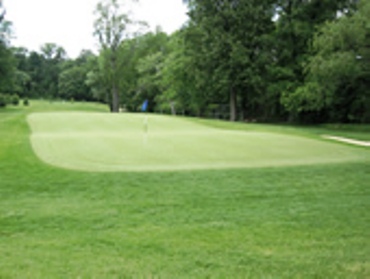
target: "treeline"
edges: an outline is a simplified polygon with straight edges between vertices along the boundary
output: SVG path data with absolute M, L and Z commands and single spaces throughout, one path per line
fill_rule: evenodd
M 198 105 L 217 104 L 229 104 L 231 120 L 240 119 L 258 119 L 262 121 L 341 122 L 370 122 L 370 73 L 369 69 L 370 55 L 370 1 L 336 0 L 219 0 L 188 0 L 191 21 L 184 32 L 185 48 L 192 74 L 193 91 L 199 99 Z
M 126 14 L 121 14 L 117 0 L 103 0 L 97 7 L 95 33 L 100 43 L 100 53 L 96 55 L 90 51 L 83 51 L 77 59 L 68 59 L 63 48 L 53 44 L 46 44 L 37 52 L 30 52 L 23 48 L 12 48 L 6 41 L 6 21 L 2 20 L 0 51 L 0 93 L 16 94 L 22 97 L 52 99 L 99 101 L 107 103 L 114 112 L 119 110 L 138 111 L 144 100 L 149 100 L 149 110 L 156 112 L 202 116 L 245 121 L 278 122 L 288 121 L 312 123 L 327 122 L 370 123 L 370 1 L 348 0 L 187 0 L 190 20 L 182 29 L 169 36 L 159 30 L 155 32 L 145 32 L 142 24 L 129 20 Z M 139 31 L 133 33 L 135 25 Z
M 95 55 L 88 51 L 83 51 L 77 59 L 67 59 L 64 49 L 54 44 L 48 43 L 41 47 L 40 52 L 33 51 L 29 51 L 25 48 L 19 48 L 9 47 L 8 52 L 8 58 L 11 62 L 6 70 L 7 76 L 0 85 L 0 92 L 11 94 L 16 94 L 22 98 L 57 99 L 63 99 L 68 100 L 74 98 L 77 100 L 84 100 L 88 101 L 97 100 L 92 96 L 90 88 L 85 85 L 86 74 L 90 71 L 89 59 Z M 67 78 L 71 75 L 72 79 Z

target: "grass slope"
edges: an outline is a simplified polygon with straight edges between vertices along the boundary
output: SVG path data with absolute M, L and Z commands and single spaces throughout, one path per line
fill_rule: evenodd
M 0 278 L 366 278 L 370 277 L 370 208 L 369 199 L 370 164 L 364 161 L 289 167 L 170 172 L 124 173 L 91 173 L 70 171 L 52 167 L 40 162 L 33 152 L 29 140 L 29 129 L 25 117 L 30 111 L 70 109 L 76 108 L 71 105 L 37 103 L 27 110 L 11 108 L 0 113 Z M 102 110 L 100 106 L 80 105 L 79 109 Z M 360 150 L 367 155 L 367 149 L 352 147 L 355 151 Z
M 147 136 L 143 130 L 144 115 L 136 114 L 68 113 L 57 113 L 38 113 L 29 115 L 28 120 L 32 129 L 32 145 L 35 151 L 42 160 L 55 166 L 71 169 L 90 171 L 139 171 L 229 168 L 279 166 L 327 163 L 366 160 L 363 151 L 316 139 L 282 133 L 272 133 L 268 131 L 245 130 L 241 131 L 214 128 L 190 121 L 188 119 L 156 115 L 149 115 L 149 132 Z

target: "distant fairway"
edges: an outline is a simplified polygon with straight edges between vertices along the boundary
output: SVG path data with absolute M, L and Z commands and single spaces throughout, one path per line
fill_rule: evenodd
M 254 131 L 237 131 L 214 128 L 182 118 L 154 115 L 149 115 L 149 131 L 146 139 L 143 129 L 143 114 L 115 114 L 72 112 L 68 113 L 57 112 L 53 113 L 33 113 L 27 117 L 32 130 L 31 139 L 32 147 L 40 159 L 47 163 L 57 167 L 86 171 L 139 171 L 238 168 L 300 165 L 344 162 L 363 160 L 362 150 L 335 143 L 293 135 Z

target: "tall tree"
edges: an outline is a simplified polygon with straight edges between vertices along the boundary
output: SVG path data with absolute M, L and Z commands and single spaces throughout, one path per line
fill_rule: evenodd
M 5 10 L 3 8 L 2 0 L 0 0 L 0 24 L 2 22 L 5 16 Z
M 168 35 L 159 29 L 154 33 L 150 32 L 141 37 L 138 41 L 139 45 L 138 52 L 139 56 L 135 66 L 138 75 L 137 79 L 136 104 L 137 108 L 144 100 L 149 100 L 149 104 L 148 109 L 152 111 L 155 107 L 157 102 L 157 98 L 161 93 L 160 78 L 160 74 L 162 70 L 162 64 L 168 52 Z
M 219 1 L 204 0 L 189 1 L 191 23 L 189 29 L 190 33 L 188 41 L 193 48 L 194 67 L 201 78 L 198 83 L 200 91 L 206 92 L 208 101 L 224 102 L 228 99 L 230 106 L 230 120 L 236 121 L 238 112 L 238 107 L 242 107 L 244 114 L 253 114 L 257 107 L 258 97 L 263 91 L 264 84 L 263 79 L 265 65 L 269 62 L 267 43 L 266 39 L 273 26 L 272 20 L 273 12 L 272 0 L 250 1 L 223 0 Z
M 61 65 L 66 58 L 66 53 L 63 47 L 57 45 L 53 43 L 47 43 L 41 46 L 42 64 L 42 76 L 41 82 L 42 90 L 45 96 L 52 99 L 59 98 L 58 86 L 59 80 L 59 75 L 61 71 Z
M 63 47 L 59 46 L 54 43 L 45 43 L 45 44 L 41 46 L 41 52 L 43 56 L 44 56 L 46 60 L 53 60 L 57 62 L 58 62 L 65 59 L 66 57 L 66 52 Z
M 15 60 L 10 49 L 4 44 L 0 42 L 0 91 L 1 93 L 5 93 L 12 92 L 14 88 L 15 70 Z
M 8 92 L 13 91 L 14 87 L 15 71 L 15 61 L 11 51 L 9 47 L 9 43 L 12 32 L 12 26 L 11 22 L 7 21 L 5 18 L 5 10 L 2 9 L 2 3 L 0 0 L 0 92 Z
M 364 2 L 359 4 L 359 11 L 351 15 L 344 15 L 332 21 L 327 23 L 319 30 L 314 39 L 312 47 L 315 54 L 310 57 L 306 66 L 307 77 L 304 84 L 288 96 L 284 100 L 288 109 L 295 113 L 303 112 L 308 113 L 313 112 L 321 116 L 320 121 L 341 122 L 370 122 L 370 76 L 370 20 L 368 15 L 370 14 L 370 2 Z
M 159 85 L 162 92 L 156 99 L 161 111 L 167 111 L 175 109 L 184 113 L 192 112 L 192 107 L 194 104 L 192 91 L 193 91 L 191 79 L 192 73 L 189 68 L 190 67 L 189 58 L 185 52 L 186 50 L 184 42 L 184 32 L 178 31 L 171 35 L 168 44 L 168 51 L 160 67 L 159 78 L 160 76 Z
M 92 95 L 94 99 L 110 105 L 111 108 L 111 95 L 109 91 L 110 89 L 110 84 L 107 83 L 104 77 L 104 72 L 101 68 L 100 64 L 101 56 L 94 56 L 89 58 L 89 70 L 86 75 L 85 83 L 90 89 Z
M 59 75 L 59 81 L 58 86 L 59 94 L 61 98 L 69 100 L 85 101 L 89 101 L 98 100 L 93 95 L 91 91 L 91 87 L 86 81 L 89 72 L 93 70 L 95 58 L 95 55 L 91 51 L 87 50 L 83 50 L 77 58 L 73 60 L 68 60 L 62 65 L 62 69 Z
M 15 82 L 15 86 L 14 90 L 19 96 L 24 97 L 30 97 L 29 92 L 31 88 L 31 77 L 29 73 L 28 72 L 28 61 L 29 53 L 27 49 L 23 47 L 14 47 L 11 49 L 16 61 Z
M 325 22 L 329 20 L 333 20 L 340 14 L 347 14 L 352 12 L 355 7 L 356 0 L 280 0 L 275 1 L 276 21 L 276 28 L 274 36 L 275 46 L 274 45 L 275 61 L 275 66 L 272 73 L 274 82 L 270 88 L 274 97 L 274 103 L 279 104 L 280 98 L 286 109 L 286 99 L 300 86 L 304 83 L 305 77 L 304 65 L 307 63 L 310 56 L 310 44 L 317 29 Z M 293 113 L 289 117 L 293 120 L 297 120 L 298 115 Z
M 45 98 L 47 93 L 47 89 L 43 87 L 43 81 L 45 77 L 44 73 L 45 71 L 44 70 L 45 60 L 43 56 L 35 51 L 31 51 L 28 57 L 27 62 L 27 71 L 28 73 L 31 77 L 30 96 L 29 97 L 39 98 L 40 97 Z
M 123 66 L 119 58 L 119 50 L 123 42 L 129 38 L 132 34 L 132 29 L 136 27 L 137 23 L 130 19 L 128 15 L 121 12 L 121 7 L 117 0 L 104 0 L 97 5 L 95 13 L 97 18 L 94 24 L 95 31 L 94 34 L 98 38 L 100 45 L 100 55 L 102 58 L 102 65 L 104 68 L 103 74 L 105 79 L 110 86 L 111 94 L 111 103 L 110 107 L 112 112 L 118 112 L 120 103 L 119 85 L 119 81 L 121 78 L 121 71 Z

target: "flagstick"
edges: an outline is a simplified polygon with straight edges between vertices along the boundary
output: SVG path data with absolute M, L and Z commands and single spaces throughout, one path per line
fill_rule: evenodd
M 143 145 L 145 145 L 147 144 L 148 130 L 148 118 L 147 114 L 148 104 L 148 100 L 145 100 L 141 108 L 142 112 L 145 112 L 145 116 L 143 122 L 143 127 L 144 131 L 143 138 Z
M 148 132 L 148 117 L 146 112 L 145 115 L 143 125 L 144 133 L 143 140 L 143 144 L 145 145 L 147 144 Z

